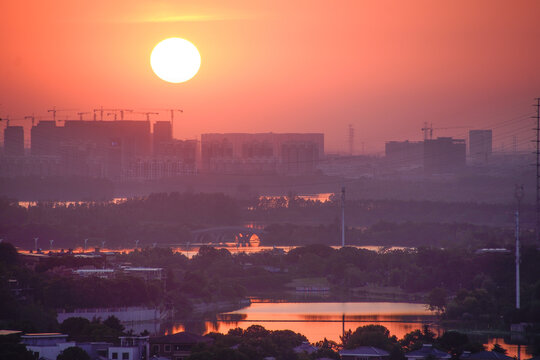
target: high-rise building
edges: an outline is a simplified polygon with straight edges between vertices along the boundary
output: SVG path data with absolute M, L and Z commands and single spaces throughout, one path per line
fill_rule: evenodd
M 299 174 L 310 173 L 314 171 L 319 161 L 324 155 L 324 134 L 314 133 L 286 133 L 282 134 L 270 133 L 249 134 L 245 133 L 228 133 L 224 134 L 201 134 L 201 162 L 203 171 L 218 173 L 237 173 L 270 174 L 274 173 L 291 174 Z
M 469 130 L 469 155 L 472 162 L 476 164 L 487 163 L 492 153 L 492 130 Z
M 7 156 L 24 156 L 24 128 L 21 126 L 7 126 L 4 131 L 4 154 Z
M 58 155 L 60 143 L 63 139 L 63 128 L 57 127 L 55 121 L 40 121 L 37 125 L 32 127 L 31 132 L 31 155 L 43 156 L 46 155 L 51 156 Z
M 171 122 L 167 121 L 157 121 L 153 127 L 153 151 L 154 155 L 162 155 L 164 151 L 164 146 L 172 141 L 172 127 Z
M 406 140 L 408 141 L 391 141 L 385 143 L 385 155 L 387 164 L 392 167 L 419 167 L 423 165 L 424 151 L 424 146 L 423 142 L 413 142 Z
M 454 139 L 450 137 L 439 137 L 436 139 L 428 139 L 424 141 L 424 172 L 431 174 L 455 173 L 465 169 L 466 165 L 466 144 L 464 139 Z

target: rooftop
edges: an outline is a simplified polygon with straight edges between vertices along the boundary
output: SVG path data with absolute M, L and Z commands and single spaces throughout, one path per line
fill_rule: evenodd
M 408 358 L 412 357 L 413 358 L 425 358 L 429 356 L 432 356 L 438 359 L 449 359 L 452 357 L 447 353 L 439 350 L 433 347 L 432 344 L 424 344 L 421 349 L 410 352 L 404 355 Z
M 389 353 L 386 351 L 375 347 L 367 346 L 363 346 L 353 349 L 345 349 L 340 351 L 339 354 L 341 355 L 345 355 L 365 357 L 378 357 L 389 356 Z
M 476 360 L 512 360 L 513 358 L 501 353 L 493 351 L 482 351 L 480 352 L 474 353 L 470 355 L 467 359 Z

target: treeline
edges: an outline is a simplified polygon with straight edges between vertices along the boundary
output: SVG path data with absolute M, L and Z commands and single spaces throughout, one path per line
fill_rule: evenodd
M 424 246 L 441 247 L 489 248 L 500 248 L 511 246 L 515 241 L 514 230 L 510 228 L 491 227 L 466 223 L 416 223 L 410 222 L 398 223 L 380 222 L 364 228 L 355 228 L 347 227 L 345 234 L 346 244 L 362 246 L 370 245 L 377 246 L 394 246 L 415 247 Z M 272 224 L 265 227 L 265 232 L 261 238 L 261 244 L 269 246 L 276 245 L 301 245 L 318 244 L 341 245 L 341 232 L 340 225 L 336 223 L 325 225 L 303 225 L 287 223 L 281 224 Z M 521 234 L 521 240 L 525 243 L 534 243 L 534 235 L 532 231 L 524 230 Z
M 430 344 L 439 350 L 449 353 L 452 360 L 457 360 L 465 352 L 475 353 L 480 351 L 489 350 L 504 354 L 508 351 L 497 344 L 491 349 L 485 349 L 482 343 L 476 341 L 465 334 L 455 331 L 447 331 L 438 337 L 425 326 L 422 330 L 416 330 L 406 334 L 402 339 L 392 336 L 387 328 L 381 325 L 370 325 L 359 327 L 353 331 L 349 330 L 342 336 L 340 336 L 340 343 L 323 339 L 311 346 L 303 335 L 289 330 L 268 330 L 258 325 L 253 325 L 244 330 L 240 328 L 232 329 L 226 334 L 212 333 L 207 335 L 215 340 L 211 343 L 199 344 L 192 349 L 188 360 L 204 360 L 219 359 L 242 360 L 262 360 L 269 357 L 292 360 L 340 359 L 339 351 L 343 349 L 354 349 L 362 346 L 379 348 L 389 353 L 389 360 L 404 360 L 406 353 L 419 349 L 425 344 Z M 540 350 L 535 342 L 532 352 L 536 353 Z
M 120 260 L 143 266 L 162 266 L 168 269 L 167 288 L 175 299 L 185 299 L 198 298 L 208 301 L 240 297 L 245 294 L 255 295 L 259 293 L 279 295 L 286 291 L 286 285 L 295 279 L 310 278 L 325 279 L 334 295 L 349 298 L 362 295 L 362 290 L 370 285 L 399 288 L 406 293 L 424 294 L 424 300 L 443 312 L 443 316 L 448 319 L 468 320 L 502 326 L 501 322 L 516 321 L 540 322 L 540 280 L 537 275 L 537 265 L 540 261 L 540 252 L 534 247 L 522 248 L 521 277 L 521 290 L 522 304 L 520 312 L 514 309 L 514 294 L 515 268 L 513 253 L 495 253 L 477 254 L 473 251 L 462 248 L 441 249 L 437 248 L 419 248 L 415 251 L 399 250 L 379 253 L 350 247 L 336 249 L 323 245 L 310 245 L 293 249 L 287 253 L 276 251 L 266 251 L 249 254 L 241 253 L 234 255 L 227 250 L 204 247 L 190 260 L 167 249 L 146 249 L 125 255 Z
M 140 266 L 163 267 L 167 278 L 161 283 L 126 277 L 110 279 L 67 277 L 60 270 L 75 263 L 71 256 L 52 257 L 36 268 L 38 272 L 28 270 L 18 262 L 16 252 L 10 244 L 0 243 L 1 279 L 2 293 L 8 314 L 17 313 L 16 306 L 20 299 L 10 289 L 9 280 L 17 280 L 20 288 L 29 290 L 25 296 L 29 305 L 43 306 L 48 309 L 79 307 L 119 306 L 149 304 L 170 304 L 187 313 L 195 303 L 242 299 L 247 295 L 261 294 L 281 296 L 295 279 L 316 278 L 330 285 L 332 294 L 350 299 L 364 296 L 365 289 L 375 286 L 399 288 L 404 294 L 415 293 L 434 308 L 442 311 L 443 318 L 494 324 L 499 327 L 511 322 L 540 322 L 540 281 L 537 275 L 537 266 L 540 261 L 540 251 L 534 247 L 523 247 L 521 267 L 521 310 L 515 310 L 514 299 L 515 264 L 513 253 L 493 253 L 479 254 L 464 248 L 418 248 L 414 251 L 400 250 L 379 253 L 351 247 L 336 249 L 323 245 L 311 245 L 293 249 L 286 253 L 278 251 L 266 251 L 249 254 L 241 253 L 234 255 L 227 250 L 203 246 L 191 260 L 168 249 L 148 248 L 117 256 L 116 262 Z
M 427 201 L 403 200 L 371 200 L 368 194 L 365 200 L 346 200 L 345 212 L 348 226 L 369 226 L 382 221 L 384 222 L 467 223 L 495 226 L 508 226 L 514 223 L 515 204 L 495 204 L 472 202 Z M 341 204 L 339 196 L 331 196 L 331 201 L 323 202 L 303 199 L 291 193 L 287 196 L 279 197 L 263 197 L 254 201 L 251 205 L 253 209 L 247 216 L 249 220 L 270 223 L 292 222 L 305 224 L 338 222 L 341 215 Z M 535 212 L 533 205 L 523 204 L 521 210 L 522 224 L 534 224 Z
M 100 201 L 111 200 L 114 196 L 114 185 L 110 180 L 97 178 L 65 176 L 46 177 L 26 176 L 13 178 L 0 178 L 0 196 L 5 196 L 11 198 L 16 198 L 21 200 L 40 201 L 95 200 Z
M 133 247 L 136 241 L 143 246 L 158 244 L 184 244 L 191 241 L 191 229 L 256 222 L 268 225 L 262 242 L 269 245 L 301 245 L 317 243 L 340 244 L 340 201 L 336 199 L 325 203 L 298 198 L 293 194 L 279 198 L 256 198 L 249 200 L 239 200 L 220 193 L 211 194 L 175 193 L 157 193 L 144 197 L 130 199 L 122 203 L 99 202 L 69 204 L 42 202 L 27 208 L 19 206 L 16 201 L 0 197 L 0 237 L 22 248 L 30 249 L 34 247 L 34 238 L 39 238 L 38 246 L 45 249 L 49 247 L 49 240 L 54 240 L 54 247 L 71 248 L 82 247 L 86 238 L 88 247 Z M 505 246 L 511 240 L 514 217 L 513 205 L 433 202 L 422 201 L 352 200 L 346 204 L 347 238 L 350 244 L 393 246 Z M 534 213 L 528 205 L 522 208 L 522 239 L 526 242 L 533 238 L 528 229 Z
M 47 248 L 49 239 L 53 239 L 55 247 L 74 248 L 83 245 L 84 239 L 89 239 L 88 245 L 100 247 L 104 240 L 106 246 L 116 247 L 123 246 L 133 246 L 138 239 L 141 244 L 164 243 L 185 243 L 190 241 L 190 230 L 196 228 L 221 225 L 234 225 L 240 221 L 240 207 L 235 200 L 222 194 L 211 194 L 172 193 L 168 194 L 153 194 L 143 198 L 134 198 L 118 204 L 105 202 L 73 204 L 69 205 L 43 202 L 27 208 L 18 206 L 16 202 L 0 197 L 0 236 L 20 247 L 32 249 L 35 236 L 40 238 L 40 247 Z

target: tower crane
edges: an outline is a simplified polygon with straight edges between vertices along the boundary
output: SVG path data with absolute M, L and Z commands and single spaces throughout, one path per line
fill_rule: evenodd
M 99 112 L 100 114 L 100 120 L 103 121 L 103 116 L 105 111 L 108 111 L 107 115 L 110 115 L 112 111 L 113 112 L 115 113 L 115 120 L 117 120 L 117 116 L 116 112 L 120 112 L 120 120 L 124 120 L 124 113 L 127 112 L 133 112 L 133 110 L 131 109 L 105 109 L 102 105 L 99 109 L 95 109 L 93 110 L 94 114 L 94 120 L 96 120 L 96 113 Z
M 135 114 L 142 114 L 146 116 L 146 119 L 149 123 L 150 121 L 150 115 L 159 115 L 159 112 L 135 112 Z
M 90 112 L 78 112 L 77 115 L 79 116 L 79 120 L 82 121 L 83 121 L 83 115 L 88 114 L 90 114 Z
M 56 114 L 57 112 L 66 111 L 73 111 L 73 109 L 56 109 L 56 106 L 53 106 L 53 108 L 48 110 L 47 111 L 47 112 L 51 112 L 53 115 L 53 120 L 56 124 Z
M 174 116 L 175 112 L 183 113 L 183 109 L 156 109 L 154 110 L 162 111 L 166 111 L 170 112 L 170 120 L 171 124 L 172 132 L 174 132 Z
M 31 119 L 32 127 L 34 127 L 35 123 L 35 116 L 33 115 L 29 116 L 25 116 L 24 118 L 25 120 L 27 119 Z
M 463 126 L 457 127 L 449 127 L 433 128 L 433 123 L 429 124 L 426 122 L 424 122 L 424 127 L 421 128 L 421 130 L 424 134 L 424 140 L 430 139 L 429 140 L 433 139 L 433 131 L 435 130 L 439 130 L 458 129 L 463 129 L 468 128 Z
M 112 115 L 114 115 L 114 121 L 117 121 L 117 114 L 114 110 L 113 112 L 109 112 L 108 111 L 107 116 Z

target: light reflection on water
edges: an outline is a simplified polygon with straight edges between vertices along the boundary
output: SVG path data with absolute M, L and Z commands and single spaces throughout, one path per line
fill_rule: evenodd
M 230 243 L 219 245 L 207 244 L 217 249 L 227 249 L 231 254 L 248 253 L 246 254 L 275 250 L 287 252 L 299 246 L 259 246 L 260 240 L 256 235 L 253 235 L 251 240 L 252 246 L 238 246 L 234 243 Z M 74 254 L 81 254 L 93 255 L 97 253 L 94 249 L 98 249 L 103 253 L 107 252 L 112 253 L 129 253 L 141 248 L 130 247 L 122 248 L 95 248 L 90 246 L 85 249 L 80 246 L 71 249 Z M 175 253 L 183 254 L 190 259 L 199 252 L 201 245 L 197 244 L 192 244 L 176 245 L 172 244 L 168 246 L 161 245 L 160 247 L 169 247 Z M 371 246 L 350 246 L 360 249 L 364 249 L 379 252 L 383 251 L 402 250 L 412 250 L 415 248 L 395 246 L 393 247 L 375 246 Z M 59 253 L 68 249 L 52 248 L 54 249 L 42 249 L 41 251 L 46 254 L 51 253 Z M 21 253 L 29 253 L 31 250 L 23 249 L 17 249 Z M 338 250 L 341 246 L 330 246 Z
M 274 303 L 270 302 L 256 302 L 247 307 L 219 315 L 216 320 L 205 322 L 205 332 L 216 332 L 225 333 L 237 327 L 246 328 L 252 325 L 260 325 L 270 330 L 279 330 L 288 329 L 305 335 L 309 341 L 314 342 L 325 339 L 341 342 L 339 336 L 349 329 L 354 331 L 357 327 L 372 324 L 379 324 L 388 328 L 391 334 L 401 338 L 407 333 L 422 328 L 424 324 L 431 324 L 432 328 L 437 332 L 439 328 L 432 323 L 436 320 L 435 314 L 427 309 L 424 304 L 377 302 L 341 302 L 307 303 L 285 302 Z M 166 331 L 172 333 L 185 330 L 185 326 L 181 324 L 176 324 Z
M 304 335 L 313 343 L 324 339 L 332 340 L 341 343 L 340 336 L 349 329 L 354 330 L 358 327 L 372 324 L 385 326 L 389 331 L 399 339 L 403 338 L 405 334 L 415 330 L 421 330 L 426 323 L 435 334 L 441 335 L 444 330 L 436 322 L 436 315 L 423 304 L 409 303 L 371 302 L 276 302 L 264 300 L 259 302 L 253 302 L 248 306 L 241 309 L 220 314 L 214 319 L 201 322 L 178 322 L 165 329 L 165 334 L 170 334 L 185 331 L 197 331 L 205 334 L 211 332 L 226 333 L 230 330 L 239 327 L 245 329 L 252 325 L 260 325 L 269 330 L 281 330 L 288 329 Z M 508 355 L 512 357 L 518 357 L 518 345 L 510 345 L 502 338 L 491 338 L 487 336 L 488 340 L 483 344 L 489 351 L 496 342 L 509 351 Z M 532 356 L 526 353 L 527 347 L 521 345 L 519 352 L 521 359 L 527 359 Z

